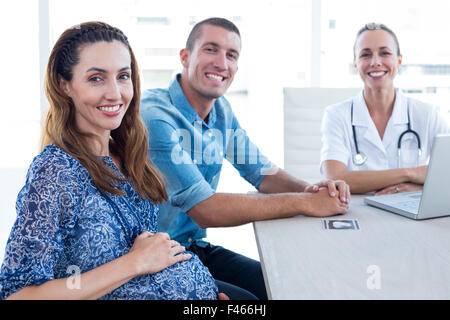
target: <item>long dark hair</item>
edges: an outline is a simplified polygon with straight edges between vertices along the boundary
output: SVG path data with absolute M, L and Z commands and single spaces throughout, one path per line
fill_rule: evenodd
M 139 71 L 135 57 L 127 38 L 122 31 L 103 22 L 86 22 L 68 29 L 60 36 L 53 48 L 48 61 L 45 79 L 45 92 L 50 105 L 44 126 L 41 139 L 41 149 L 51 142 L 78 160 L 88 171 L 97 187 L 102 191 L 106 191 L 112 194 L 124 195 L 124 191 L 117 189 L 117 181 L 130 180 L 134 187 L 141 197 L 157 202 L 167 200 L 167 194 L 162 180 L 158 171 L 151 165 L 148 150 L 149 139 L 147 130 L 139 115 L 140 93 L 140 84 Z M 95 155 L 86 147 L 85 138 L 91 136 L 79 131 L 75 123 L 75 109 L 73 100 L 61 89 L 59 81 L 60 77 L 67 81 L 72 80 L 74 66 L 79 62 L 80 47 L 102 41 L 110 42 L 119 41 L 128 48 L 131 59 L 131 79 L 133 86 L 133 97 L 119 127 L 111 131 L 110 144 L 110 150 L 121 159 L 129 178 L 123 179 L 118 177 Z

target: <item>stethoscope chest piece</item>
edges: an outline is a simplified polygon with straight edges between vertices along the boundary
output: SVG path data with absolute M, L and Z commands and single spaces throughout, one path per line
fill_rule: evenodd
M 361 152 L 359 152 L 355 154 L 353 158 L 353 161 L 355 165 L 360 166 L 364 164 L 367 160 L 367 156 L 363 153 Z

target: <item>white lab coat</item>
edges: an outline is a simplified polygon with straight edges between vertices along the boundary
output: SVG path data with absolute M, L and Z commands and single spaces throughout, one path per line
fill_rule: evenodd
M 400 167 L 414 167 L 428 164 L 432 144 L 434 136 L 439 133 L 450 133 L 450 127 L 442 113 L 436 107 L 405 96 L 400 90 L 396 88 L 396 97 L 393 111 L 386 128 L 383 139 L 381 139 L 373 121 L 370 116 L 362 92 L 357 96 L 340 103 L 329 106 L 325 109 L 322 126 L 321 173 L 323 162 L 327 160 L 336 160 L 345 164 L 348 170 L 383 170 L 399 168 L 398 147 L 398 141 L 401 134 L 407 129 L 408 117 L 407 111 L 409 102 L 410 128 L 419 134 L 422 146 L 422 154 L 418 158 L 417 140 L 413 134 L 408 133 L 403 137 L 401 150 Z M 353 123 L 355 127 L 358 146 L 360 152 L 364 153 L 367 157 L 365 164 L 358 166 L 354 164 L 353 158 L 356 153 L 351 121 L 351 107 L 353 101 Z

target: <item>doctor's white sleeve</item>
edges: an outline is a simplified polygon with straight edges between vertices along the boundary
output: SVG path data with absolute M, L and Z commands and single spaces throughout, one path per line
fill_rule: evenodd
M 436 134 L 446 134 L 450 133 L 450 127 L 449 118 L 447 112 L 436 106 L 434 114 L 433 112 L 431 121 L 430 126 L 431 131 L 434 131 L 434 134 L 430 135 L 431 139 L 433 139 Z
M 342 109 L 335 105 L 326 108 L 323 116 L 321 129 L 322 135 L 322 144 L 320 166 L 321 173 L 323 173 L 322 166 L 323 162 L 329 160 L 334 160 L 339 161 L 348 166 L 351 155 L 351 150 L 350 148 L 348 134 L 346 134 L 346 127 L 350 125 L 345 122 L 349 121 L 342 116 Z

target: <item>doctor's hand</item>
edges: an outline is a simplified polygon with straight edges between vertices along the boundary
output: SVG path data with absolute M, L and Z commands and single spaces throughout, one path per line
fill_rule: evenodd
M 423 185 L 425 181 L 426 174 L 428 166 L 418 166 L 420 167 L 412 168 L 406 168 L 409 182 L 416 184 L 420 184 Z
M 379 190 L 374 193 L 375 196 L 387 194 L 399 193 L 404 192 L 408 192 L 420 190 L 424 189 L 422 184 L 408 183 L 401 183 L 401 184 L 390 186 L 387 187 Z
M 312 185 L 310 185 L 305 188 L 304 192 L 308 192 L 313 193 L 318 192 L 322 188 L 327 188 L 330 197 L 334 197 L 338 195 L 341 202 L 349 205 L 351 194 L 349 185 L 345 181 L 339 180 L 324 180 L 320 182 Z

